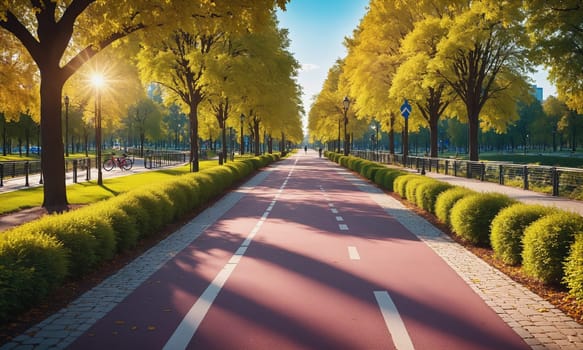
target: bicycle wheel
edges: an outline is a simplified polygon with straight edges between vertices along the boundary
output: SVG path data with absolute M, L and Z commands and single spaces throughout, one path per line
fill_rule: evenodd
M 103 169 L 107 171 L 111 171 L 114 167 L 115 165 L 112 159 L 106 159 L 103 163 Z
M 123 161 L 122 166 L 124 170 L 130 170 L 132 168 L 133 164 L 133 163 L 132 159 L 127 158 Z

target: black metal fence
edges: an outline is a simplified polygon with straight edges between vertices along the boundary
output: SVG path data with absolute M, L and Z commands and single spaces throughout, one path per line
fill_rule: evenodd
M 427 171 L 441 173 L 448 175 L 471 178 L 483 181 L 493 182 L 506 185 L 563 197 L 579 197 L 583 195 L 583 169 L 533 165 L 525 165 L 506 162 L 484 161 L 473 161 L 445 158 L 437 158 L 409 156 L 405 159 L 399 154 L 392 155 L 387 152 L 364 151 L 354 150 L 353 155 L 362 158 L 386 164 L 393 164 L 417 170 L 422 173 Z
M 20 178 L 24 177 L 25 181 L 25 186 L 29 186 L 32 181 L 38 181 L 41 185 L 43 182 L 40 160 L 32 160 L 30 161 L 12 161 L 0 162 L 0 187 L 4 186 L 4 181 L 11 178 Z M 91 179 L 91 164 L 95 164 L 95 158 L 77 158 L 79 159 L 66 160 L 65 165 L 66 172 L 72 172 L 73 182 L 78 182 L 80 174 L 85 176 L 85 180 L 87 181 Z
M 186 163 L 189 153 L 185 152 L 171 151 L 159 151 L 155 150 L 153 151 L 147 150 L 144 155 L 144 166 L 149 169 L 162 167 L 169 166 L 173 166 L 181 164 Z

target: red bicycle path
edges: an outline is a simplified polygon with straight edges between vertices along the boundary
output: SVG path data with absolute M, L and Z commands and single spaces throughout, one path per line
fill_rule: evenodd
M 247 193 L 225 214 L 72 344 L 70 349 L 274 349 L 529 349 L 528 345 L 433 251 L 386 212 L 344 175 L 345 170 L 335 164 L 310 155 L 297 154 L 272 166 L 266 179 Z

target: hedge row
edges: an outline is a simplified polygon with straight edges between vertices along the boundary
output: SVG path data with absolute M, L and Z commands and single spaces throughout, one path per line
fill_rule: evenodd
M 63 214 L 46 216 L 0 234 L 0 322 L 8 321 L 10 317 L 35 305 L 59 286 L 67 279 L 78 279 L 118 254 L 132 248 L 143 238 L 157 234 L 163 227 L 220 195 L 235 183 L 262 167 L 279 159 L 279 154 L 271 154 L 229 163 L 224 166 L 210 168 L 197 173 L 190 173 L 159 184 L 155 187 L 139 188 L 109 199 Z
M 493 193 L 479 193 L 462 187 L 458 187 L 424 176 L 386 167 L 378 163 L 335 153 L 325 153 L 328 158 L 361 174 L 383 188 L 397 193 L 404 199 L 433 214 L 451 229 L 453 233 L 474 245 L 493 249 L 494 256 L 509 265 L 520 265 L 524 274 L 547 284 L 564 284 L 572 295 L 583 302 L 583 219 L 580 215 L 548 207 L 519 203 L 504 195 Z

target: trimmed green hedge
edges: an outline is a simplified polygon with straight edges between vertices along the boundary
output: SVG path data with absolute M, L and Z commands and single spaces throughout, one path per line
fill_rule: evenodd
M 425 178 L 421 175 L 413 174 L 407 174 L 409 175 L 400 176 L 395 179 L 393 183 L 394 191 L 398 194 L 399 194 L 402 198 L 410 200 L 407 196 L 407 190 L 408 182 L 417 179 L 421 179 Z
M 456 203 L 458 201 L 465 197 L 470 195 L 477 194 L 477 192 L 461 187 L 453 187 L 453 188 L 446 190 L 438 195 L 435 204 L 435 214 L 440 221 L 446 224 L 451 227 L 450 217 L 450 213 L 452 208 Z
M 233 184 L 249 175 L 258 168 L 280 159 L 279 153 L 232 162 L 226 166 L 210 168 L 197 173 L 190 173 L 156 185 L 154 188 L 144 187 L 129 191 L 110 199 L 58 215 L 48 215 L 0 234 L 0 322 L 5 322 L 18 313 L 36 304 L 52 292 L 68 278 L 77 279 L 93 270 L 102 263 L 113 258 L 115 254 L 133 248 L 141 238 L 156 234 L 160 229 L 191 211 L 199 208 L 210 200 L 220 195 Z
M 4 322 L 8 320 L 16 313 L 24 311 L 32 305 L 37 304 L 63 282 L 68 272 L 68 265 L 67 252 L 62 243 L 54 237 L 41 233 L 26 231 L 22 232 L 11 230 L 2 233 L 0 244 L 0 321 Z
M 459 200 L 453 207 L 450 214 L 450 220 L 453 232 L 475 245 L 486 247 L 490 247 L 490 226 L 492 221 L 499 212 L 504 208 L 516 203 L 516 201 L 505 195 L 497 193 L 482 193 L 465 197 Z
M 552 208 L 540 205 L 531 205 L 522 203 L 518 203 L 503 209 L 493 220 L 491 226 L 491 244 L 495 257 L 509 265 L 520 265 L 522 261 L 523 239 L 525 229 L 532 223 L 544 216 L 557 211 Z
M 576 234 L 574 242 L 571 246 L 569 255 L 566 260 L 565 265 L 563 282 L 567 285 L 570 294 L 574 296 L 578 300 L 583 301 L 583 231 Z
M 420 184 L 417 190 L 416 195 L 417 205 L 424 210 L 433 214 L 435 214 L 435 204 L 439 195 L 443 192 L 454 187 L 451 184 L 439 181 L 427 181 Z
M 547 215 L 536 221 L 526 228 L 523 241 L 524 247 L 522 254 L 523 263 L 522 268 L 527 275 L 547 284 L 557 284 L 563 281 L 564 274 L 563 265 L 569 255 L 569 250 L 575 239 L 576 234 L 583 232 L 583 218 L 578 214 L 567 212 L 560 212 L 555 214 Z

